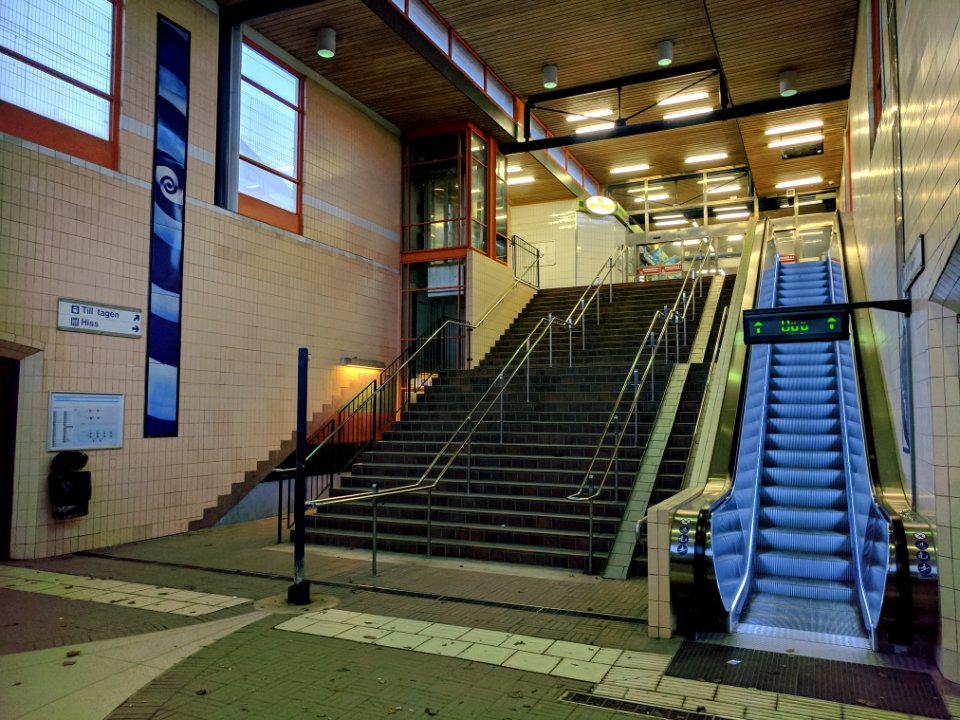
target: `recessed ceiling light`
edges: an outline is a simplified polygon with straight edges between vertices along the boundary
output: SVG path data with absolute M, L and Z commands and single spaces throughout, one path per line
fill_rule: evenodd
M 773 141 L 768 144 L 769 148 L 783 147 L 803 144 L 815 142 L 824 140 L 822 132 L 807 134 L 794 136 Z
M 699 107 L 687 109 L 664 114 L 663 119 L 666 120 L 677 119 L 690 116 L 705 114 L 713 111 L 712 106 L 703 106 Z
M 512 173 L 521 172 L 523 168 L 519 165 L 508 165 L 506 169 L 507 173 Z
M 709 97 L 709 93 L 704 91 L 698 91 L 668 97 L 658 102 L 658 105 L 663 106 L 683 103 L 692 101 L 705 99 Z
M 727 181 L 736 179 L 740 177 L 739 175 L 718 175 L 709 177 L 705 180 L 701 179 L 696 181 L 699 184 L 711 183 Z
M 580 127 L 576 129 L 576 133 L 580 134 L 587 133 L 596 132 L 613 128 L 615 124 L 612 122 L 606 122 Z
M 727 236 L 727 241 L 731 242 L 743 240 L 743 235 L 741 234 L 736 234 L 734 235 Z
M 745 205 L 724 205 L 716 206 L 715 204 L 714 208 L 716 212 L 744 211 L 748 210 L 748 207 Z
M 673 226 L 685 224 L 688 222 L 686 219 L 672 219 L 670 220 L 659 221 L 655 222 L 655 227 L 660 227 Z
M 662 190 L 664 187 L 664 185 L 648 185 L 646 189 L 642 187 L 629 188 L 627 192 L 632 194 L 648 192 L 658 190 Z
M 823 127 L 823 120 L 816 120 L 805 121 L 797 123 L 774 127 L 765 131 L 765 135 L 780 135 L 798 131 Z
M 634 172 L 640 172 L 648 170 L 650 166 L 647 164 L 634 164 L 636 165 L 619 166 L 611 168 L 610 174 L 624 174 Z
M 700 245 L 703 241 L 703 239 L 690 239 L 682 241 L 682 245 L 687 246 Z
M 668 213 L 666 214 L 660 214 L 653 216 L 653 220 L 656 221 L 673 219 L 682 218 L 684 217 L 683 213 Z
M 819 184 L 823 182 L 822 177 L 817 176 L 813 177 L 809 177 L 795 180 L 785 181 L 776 184 L 776 188 L 780 189 Z
M 739 184 L 735 184 L 731 185 L 724 185 L 707 188 L 707 194 L 721 193 L 734 192 L 738 192 L 741 187 Z
M 723 151 L 718 153 L 690 156 L 684 161 L 689 164 L 724 159 L 729 155 Z
M 508 178 L 506 182 L 509 185 L 515 185 L 526 184 L 535 182 L 535 177 L 531 176 L 520 176 L 518 177 Z
M 803 200 L 796 203 L 796 206 L 806 206 L 820 204 L 824 201 L 817 199 L 810 199 L 808 200 Z M 780 204 L 780 208 L 788 208 L 794 206 L 790 201 L 786 201 Z
M 645 197 L 636 197 L 634 200 L 639 203 L 645 200 L 652 201 L 659 201 L 664 200 L 669 198 L 669 193 L 658 193 L 649 195 Z
M 745 210 L 742 211 L 718 213 L 715 218 L 719 220 L 732 219 L 744 218 L 750 216 L 750 212 Z
M 613 110 L 609 108 L 604 108 L 582 112 L 584 113 L 571 114 L 566 117 L 566 122 L 578 122 L 587 119 L 603 117 L 606 117 L 613 114 Z

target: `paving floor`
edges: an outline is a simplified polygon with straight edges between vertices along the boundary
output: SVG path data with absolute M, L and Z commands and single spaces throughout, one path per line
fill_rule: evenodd
M 572 719 L 628 717 L 721 718 L 752 720 L 905 720 L 912 716 L 882 711 L 869 703 L 851 705 L 674 677 L 664 674 L 682 640 L 650 640 L 646 626 L 646 583 L 642 580 L 611 581 L 570 571 L 380 553 L 374 576 L 369 551 L 308 547 L 304 572 L 311 581 L 311 604 L 297 608 L 285 602 L 293 566 L 292 547 L 276 543 L 276 521 L 266 520 L 162 538 L 108 549 L 34 561 L 0 563 L 0 719 L 197 718 L 327 718 Z M 942 680 L 933 668 L 916 659 L 911 667 L 926 669 L 937 680 L 951 716 L 960 720 L 960 689 Z M 875 665 L 895 660 L 858 651 L 860 656 L 830 657 Z

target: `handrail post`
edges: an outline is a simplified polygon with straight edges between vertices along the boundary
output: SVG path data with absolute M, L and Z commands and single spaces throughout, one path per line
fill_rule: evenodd
M 376 576 L 377 572 L 377 498 L 373 496 L 372 503 L 372 543 L 371 572 L 372 576 Z M 371 488 L 371 493 L 378 493 L 378 486 L 375 482 Z
M 525 371 L 526 391 L 526 402 L 530 404 L 530 368 L 531 364 L 530 349 L 530 340 L 528 336 L 525 342 L 525 363 L 526 367 Z
M 466 346 L 465 354 L 466 360 L 466 369 L 470 369 L 472 364 L 472 334 L 474 327 L 470 324 L 466 329 L 466 336 L 464 341 Z
M 596 299 L 596 324 L 599 325 L 600 323 L 600 311 L 599 290 Z
M 580 319 L 581 330 L 582 340 L 582 350 L 585 351 L 586 350 L 585 337 L 585 333 L 586 323 L 584 318 L 586 309 L 585 300 L 581 299 L 580 304 L 581 308 Z
M 305 346 L 298 349 L 297 439 L 296 452 L 296 470 L 294 512 L 294 566 L 293 583 L 288 589 L 287 598 L 288 604 L 305 605 L 310 603 L 309 581 L 304 578 L 306 478 L 306 460 L 307 396 L 309 351 Z
M 573 326 L 572 319 L 568 318 L 567 322 L 568 330 L 568 344 L 569 366 L 572 367 L 572 352 L 573 342 L 572 338 Z
M 609 265 L 609 302 L 612 303 L 613 301 L 613 257 L 611 256 L 608 261 Z
M 634 437 L 633 441 L 635 448 L 638 444 L 638 431 L 639 413 L 638 409 L 635 405 L 639 388 L 639 369 L 634 367 L 633 374 L 634 396 Z
M 687 295 L 685 290 L 682 294 L 684 311 L 683 318 L 683 344 L 686 345 L 687 343 L 687 334 L 686 317 L 687 299 Z
M 695 319 L 697 317 L 696 312 L 696 302 L 697 294 L 695 291 L 699 277 L 695 270 L 694 272 L 693 285 L 691 289 L 692 315 Z
M 467 423 L 467 461 L 466 472 L 467 494 L 471 495 L 471 476 L 472 454 L 472 445 L 473 423 L 472 416 L 468 415 L 466 419 Z
M 281 531 L 283 515 L 283 489 L 285 478 L 279 477 L 277 482 L 278 490 L 277 521 L 277 544 L 282 543 L 282 529 Z
M 499 400 L 499 409 L 500 413 L 499 422 L 499 443 L 503 445 L 504 413 L 504 396 L 505 392 L 504 385 L 504 378 L 502 372 L 497 379 L 500 387 Z
M 589 487 L 590 497 L 588 501 L 588 554 L 587 559 L 586 574 L 593 575 L 593 558 L 594 536 L 594 486 L 593 475 L 589 475 Z
M 426 552 L 426 556 L 429 560 L 431 556 L 432 534 L 432 485 L 427 491 L 427 529 Z
M 675 362 L 680 363 L 679 351 L 680 353 L 680 318 L 678 314 L 674 311 L 673 316 L 675 331 Z
M 547 317 L 548 329 L 548 349 L 549 367 L 552 368 L 553 366 L 553 342 L 552 337 L 553 333 L 552 328 L 553 318 L 552 313 L 548 313 Z
M 619 464 L 618 441 L 620 433 L 620 426 L 619 415 L 614 415 L 614 442 L 612 448 L 614 463 L 614 502 L 619 502 Z

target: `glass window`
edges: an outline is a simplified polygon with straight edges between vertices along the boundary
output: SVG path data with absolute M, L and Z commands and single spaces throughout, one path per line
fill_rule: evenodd
M 487 195 L 486 191 L 487 177 L 486 157 L 487 147 L 486 142 L 476 134 L 471 133 L 471 177 L 470 200 L 472 222 L 471 227 L 471 245 L 485 254 L 487 250 L 486 217 Z
M 513 94 L 488 71 L 486 79 L 486 91 L 489 97 L 512 118 L 513 116 Z
M 484 84 L 484 75 L 485 71 L 482 62 L 476 58 L 464 44 L 454 37 L 452 41 L 452 54 L 451 59 L 478 87 L 483 88 Z
M 113 0 L 3 0 L 0 8 L 0 130 L 103 164 L 114 165 L 115 80 L 118 71 L 113 50 L 118 44 L 114 34 L 119 25 L 118 8 Z
M 498 152 L 496 163 L 495 192 L 495 222 L 496 258 L 505 263 L 508 258 L 508 242 L 507 205 L 506 162 L 505 156 Z
M 247 43 L 242 49 L 239 142 L 240 146 L 239 165 L 240 210 L 245 214 L 299 233 L 301 126 L 301 79 Z
M 408 186 L 409 198 L 406 209 L 404 251 L 440 249 L 463 245 L 460 230 L 463 213 L 461 209 L 459 161 L 455 158 L 450 160 L 410 166 L 408 170 Z
M 444 24 L 419 0 L 409 0 L 409 18 L 424 34 L 446 54 L 448 54 L 448 31 Z

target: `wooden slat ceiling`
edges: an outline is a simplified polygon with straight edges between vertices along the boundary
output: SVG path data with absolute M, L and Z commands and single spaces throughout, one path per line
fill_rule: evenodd
M 520 98 L 541 92 L 541 66 L 549 62 L 559 66 L 560 89 L 656 69 L 657 42 L 671 38 L 675 66 L 714 60 L 720 63 L 733 105 L 777 97 L 779 71 L 795 68 L 801 93 L 849 84 L 858 0 L 794 0 L 788 4 L 759 0 L 553 0 L 434 0 L 433 6 Z M 448 81 L 359 0 L 328 0 L 275 13 L 250 23 L 258 31 L 406 132 L 437 123 L 471 120 L 503 141 L 508 136 L 478 107 Z M 723 150 L 729 155 L 717 165 L 749 164 L 760 196 L 783 195 L 774 185 L 801 176 L 818 175 L 824 178 L 823 189 L 839 185 L 846 102 L 614 140 L 585 143 L 570 148 L 575 156 L 603 185 L 624 180 L 609 173 L 612 166 L 644 162 L 652 166 L 644 175 L 659 176 L 690 171 L 683 161 L 688 155 Z M 768 127 L 815 117 L 824 120 L 824 153 L 814 157 L 783 160 L 763 133 Z M 569 191 L 528 154 L 509 158 L 537 182 L 510 187 L 510 204 L 572 197 Z M 536 111 L 537 116 L 556 135 L 571 134 L 578 123 L 567 123 L 564 114 L 607 106 L 617 110 L 615 91 L 551 102 L 559 112 Z M 623 88 L 620 103 L 625 117 L 681 89 L 695 78 Z M 327 62 L 314 55 L 314 31 L 324 25 L 337 29 L 337 56 Z M 714 76 L 692 89 L 708 89 L 713 106 L 717 105 L 718 81 Z M 655 106 L 629 123 L 658 119 L 665 110 Z M 242 6 L 252 0 L 219 0 L 222 6 Z

